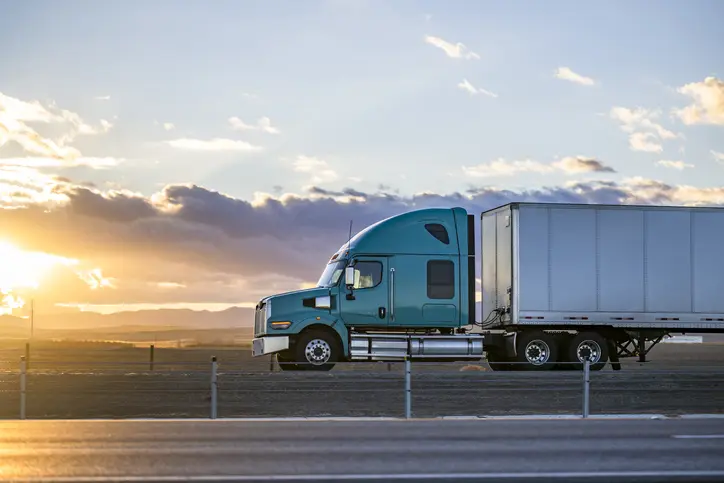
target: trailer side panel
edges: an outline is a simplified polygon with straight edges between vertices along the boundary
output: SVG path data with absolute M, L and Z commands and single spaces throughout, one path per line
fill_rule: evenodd
M 724 248 L 724 209 L 682 207 L 542 204 L 512 204 L 514 237 L 504 236 L 499 232 L 506 227 L 497 220 L 494 237 L 485 230 L 493 224 L 483 225 L 483 266 L 485 275 L 485 260 L 506 261 L 506 255 L 498 252 L 512 246 L 513 273 L 519 278 L 511 282 L 499 273 L 493 278 L 483 278 L 496 287 L 483 287 L 484 291 L 494 296 L 484 300 L 483 313 L 489 313 L 491 305 L 503 306 L 501 296 L 509 287 L 516 286 L 511 314 L 504 324 L 537 325 L 604 325 L 633 328 L 724 330 Z M 497 263 L 496 270 L 506 270 Z

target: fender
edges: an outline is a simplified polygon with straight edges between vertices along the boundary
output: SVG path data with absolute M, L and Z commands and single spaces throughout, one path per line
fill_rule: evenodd
M 293 325 L 296 334 L 300 334 L 304 330 L 313 325 L 318 325 L 332 328 L 338 335 L 342 343 L 342 351 L 345 358 L 349 357 L 349 333 L 347 328 L 341 319 L 327 315 L 318 315 L 303 320 Z

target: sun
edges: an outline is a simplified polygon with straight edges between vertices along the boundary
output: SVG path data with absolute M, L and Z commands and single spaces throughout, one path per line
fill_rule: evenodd
M 9 313 L 14 309 L 23 307 L 24 302 L 17 292 L 39 289 L 44 277 L 52 267 L 59 265 L 73 265 L 77 261 L 40 252 L 32 252 L 23 250 L 8 242 L 0 241 L 0 314 Z
M 37 289 L 43 277 L 48 271 L 52 267 L 59 264 L 67 264 L 72 261 L 63 258 L 39 252 L 31 252 L 22 250 L 7 242 L 0 241 L 0 289 L 7 291 L 23 289 Z

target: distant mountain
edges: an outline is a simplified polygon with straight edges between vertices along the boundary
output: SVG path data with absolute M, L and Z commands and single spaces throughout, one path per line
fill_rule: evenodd
M 55 330 L 82 329 L 91 332 L 99 329 L 122 328 L 124 332 L 131 331 L 182 329 L 223 329 L 246 328 L 253 327 L 254 309 L 248 308 L 233 307 L 222 311 L 197 311 L 186 309 L 171 309 L 128 311 L 105 315 L 93 312 L 79 312 L 51 314 L 36 314 L 34 323 L 37 335 L 40 331 Z M 30 320 L 11 316 L 0 316 L 0 337 L 25 337 L 29 334 Z

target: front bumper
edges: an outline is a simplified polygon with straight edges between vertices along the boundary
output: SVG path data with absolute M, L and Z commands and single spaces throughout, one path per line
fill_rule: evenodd
M 255 357 L 278 352 L 285 350 L 289 348 L 289 336 L 263 336 L 252 339 L 252 356 Z

